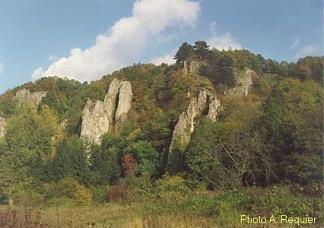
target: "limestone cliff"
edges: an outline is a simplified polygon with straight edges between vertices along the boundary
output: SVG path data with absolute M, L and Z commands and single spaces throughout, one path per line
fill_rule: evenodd
M 128 113 L 131 107 L 132 94 L 132 90 L 131 83 L 128 81 L 123 81 L 120 86 L 119 95 L 118 104 L 115 116 L 115 119 L 116 127 L 118 127 L 126 120 L 127 116 Z
M 6 121 L 4 118 L 0 117 L 0 137 L 3 137 L 5 135 L 5 131 Z
M 31 93 L 29 90 L 25 89 L 20 89 L 22 90 L 18 90 L 16 94 L 16 99 L 17 99 L 19 103 L 24 103 L 28 102 L 32 103 L 36 105 L 40 105 L 39 104 L 46 95 L 46 92 L 37 92 Z
M 129 81 L 120 81 L 117 79 L 115 79 L 110 83 L 108 91 L 103 102 L 98 100 L 94 102 L 89 99 L 83 110 L 82 117 L 81 133 L 81 137 L 87 138 L 93 141 L 98 144 L 100 144 L 102 135 L 110 130 L 114 127 L 118 128 L 127 117 L 127 115 L 131 107 L 132 97 L 132 89 L 131 85 Z
M 195 74 L 199 73 L 199 68 L 204 65 L 206 65 L 206 63 L 202 61 L 190 60 L 192 61 L 183 61 L 182 65 L 183 69 L 182 67 L 184 73 L 197 73 Z
M 237 73 L 236 76 L 236 81 L 237 79 L 236 85 L 235 87 L 225 92 L 225 95 L 242 96 L 247 96 L 248 94 L 251 90 L 253 85 L 253 81 L 260 77 L 255 73 L 255 71 L 248 69 L 247 69 L 240 73 Z
M 205 90 L 200 90 L 199 94 L 195 97 L 191 99 L 187 109 L 183 112 L 182 112 L 174 129 L 173 134 L 172 140 L 169 149 L 169 157 L 175 148 L 175 147 L 179 150 L 183 152 L 186 148 L 190 142 L 191 136 L 200 117 L 207 115 L 211 120 L 215 121 L 218 115 L 219 111 L 221 105 L 219 100 L 216 98 L 215 94 Z

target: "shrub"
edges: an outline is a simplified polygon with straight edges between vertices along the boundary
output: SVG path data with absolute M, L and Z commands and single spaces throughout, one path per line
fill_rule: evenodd
M 164 176 L 163 179 L 159 180 L 157 183 L 157 187 L 158 195 L 161 199 L 166 201 L 176 203 L 181 201 L 185 199 L 187 195 L 190 191 L 189 187 L 185 184 L 185 180 L 182 177 L 178 176 Z
M 125 201 L 127 198 L 127 189 L 125 184 L 124 183 L 121 183 L 114 185 L 109 188 L 106 194 L 106 201 L 111 202 L 121 201 Z
M 93 200 L 97 202 L 104 202 L 105 200 L 106 187 L 102 186 L 92 186 L 91 185 L 90 190 L 93 196 Z
M 64 198 L 72 200 L 77 203 L 86 204 L 90 203 L 92 199 L 92 193 L 85 187 L 79 183 L 75 180 L 69 177 L 67 177 L 55 183 L 52 183 L 48 185 L 47 186 L 46 197 L 47 199 L 56 198 Z
M 154 193 L 154 189 L 152 183 L 148 174 L 138 177 L 134 176 L 136 175 L 131 175 L 127 176 L 124 180 L 126 185 L 127 185 L 127 189 L 129 198 L 132 201 L 141 201 L 153 198 L 155 196 Z

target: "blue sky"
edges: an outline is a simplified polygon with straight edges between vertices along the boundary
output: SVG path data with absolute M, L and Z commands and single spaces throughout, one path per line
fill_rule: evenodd
M 322 14 L 323 8 L 321 0 L 192 0 L 57 0 L 0 0 L 0 93 L 28 81 L 44 76 L 58 75 L 76 79 L 82 81 L 99 79 L 103 74 L 108 73 L 134 62 L 152 62 L 157 64 L 163 62 L 172 62 L 172 56 L 179 45 L 184 41 L 207 40 L 212 47 L 219 48 L 245 48 L 269 58 L 292 61 L 307 55 L 321 55 L 323 51 L 323 27 Z

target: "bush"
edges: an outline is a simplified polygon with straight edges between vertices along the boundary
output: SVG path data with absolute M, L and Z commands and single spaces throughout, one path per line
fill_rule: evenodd
M 162 179 L 157 182 L 157 186 L 158 196 L 159 197 L 167 202 L 177 203 L 185 199 L 190 191 L 190 188 L 186 185 L 185 181 L 182 177 L 178 176 L 164 176 L 163 179 Z
M 302 194 L 294 193 L 289 189 L 289 186 L 278 185 L 270 188 L 265 189 L 257 188 L 250 188 L 246 190 L 242 210 L 246 210 L 253 214 L 260 214 L 265 216 L 270 215 L 276 215 L 284 214 L 290 216 L 298 216 L 311 215 L 315 216 L 314 211 L 319 210 L 320 198 L 316 198 L 306 197 Z
M 67 177 L 55 183 L 47 184 L 46 189 L 46 197 L 47 199 L 56 198 L 64 198 L 69 199 L 75 202 L 75 203 L 86 204 L 90 203 L 92 199 L 92 193 L 85 187 L 79 183 L 75 180 L 69 177 Z
M 126 185 L 127 185 L 127 189 L 129 198 L 132 201 L 145 201 L 145 200 L 154 198 L 154 189 L 152 183 L 148 174 L 138 177 L 134 176 L 136 175 L 131 175 L 127 176 L 124 180 Z
M 91 185 L 90 190 L 93 196 L 93 200 L 97 202 L 103 202 L 105 201 L 106 187 L 104 186 L 92 186 Z
M 106 194 L 106 201 L 111 202 L 118 202 L 127 200 L 128 196 L 127 195 L 127 188 L 125 184 L 124 183 L 120 183 L 115 185 L 114 185 L 109 188 Z
M 197 215 L 202 215 L 202 216 L 206 215 L 210 215 L 212 214 L 216 204 L 214 200 L 210 197 L 206 195 L 200 195 L 198 196 L 193 197 L 189 198 L 185 203 L 184 201 L 183 206 L 182 204 L 183 209 L 187 210 Z

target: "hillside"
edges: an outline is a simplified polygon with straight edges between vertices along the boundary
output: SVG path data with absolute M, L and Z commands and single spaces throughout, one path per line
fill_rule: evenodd
M 294 63 L 278 62 L 244 50 L 232 50 L 226 51 L 210 50 L 205 42 L 199 41 L 192 45 L 184 43 L 177 52 L 175 65 L 165 65 L 139 64 L 127 67 L 108 75 L 103 76 L 101 80 L 81 83 L 77 81 L 55 77 L 48 77 L 16 87 L 0 96 L 0 199 L 3 203 L 33 205 L 54 205 L 58 198 L 81 204 L 93 202 L 136 202 L 151 199 L 158 208 L 148 210 L 162 211 L 164 203 L 174 211 L 187 205 L 192 212 L 212 219 L 219 218 L 234 208 L 233 217 L 246 210 L 261 214 L 278 213 L 263 205 L 251 205 L 247 198 L 260 193 L 260 200 L 277 191 L 283 193 L 271 203 L 273 207 L 282 206 L 282 213 L 297 216 L 307 215 L 320 217 L 319 210 L 322 182 L 322 112 L 323 90 L 322 86 L 324 57 L 306 57 Z M 242 200 L 242 208 L 230 201 L 232 196 Z M 212 209 L 218 202 L 223 202 L 225 209 Z M 196 194 L 197 203 L 186 197 Z M 259 187 L 271 189 L 261 194 Z M 221 195 L 208 194 L 213 191 L 222 191 Z M 235 221 L 223 218 L 226 225 Z M 298 204 L 295 209 L 289 208 L 292 203 Z M 307 202 L 306 197 L 313 197 L 311 201 Z

